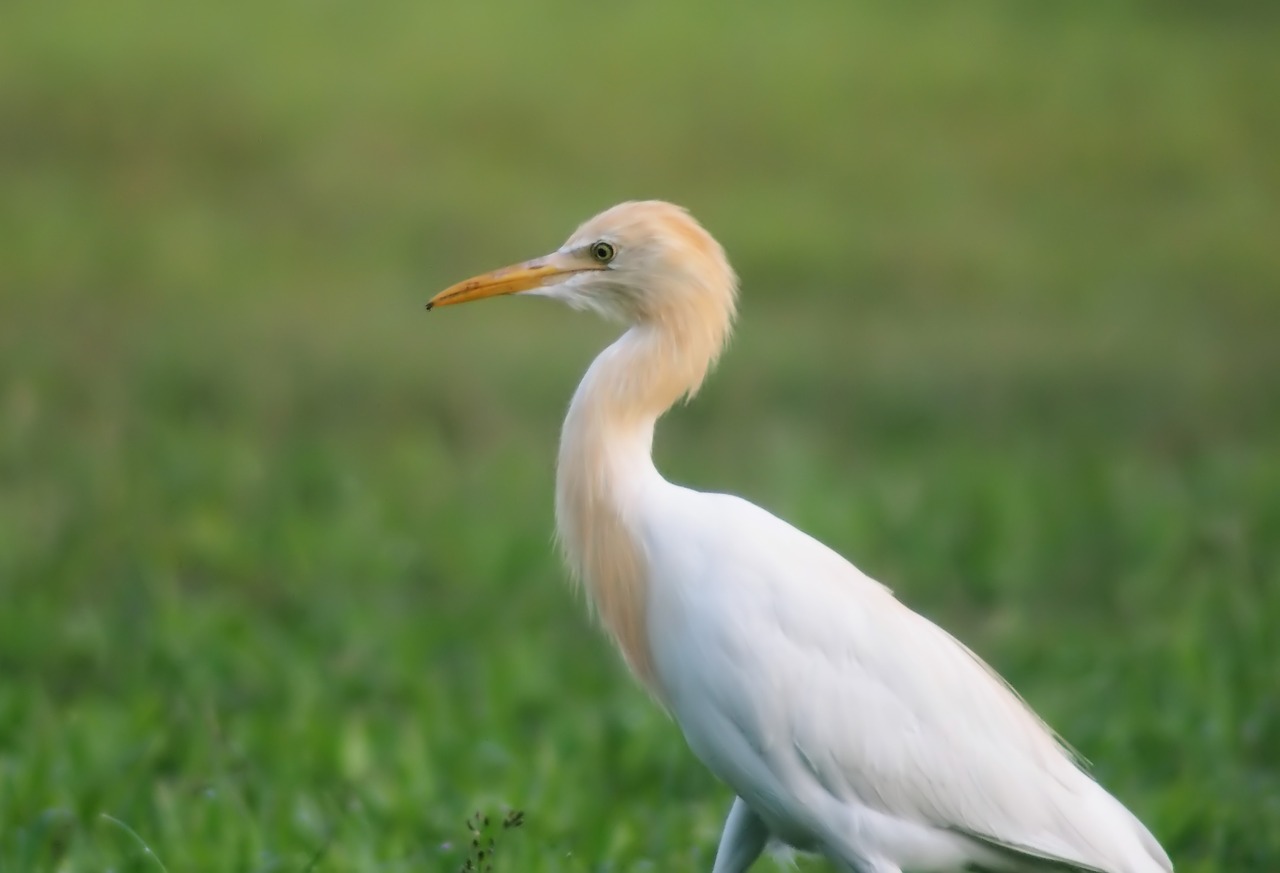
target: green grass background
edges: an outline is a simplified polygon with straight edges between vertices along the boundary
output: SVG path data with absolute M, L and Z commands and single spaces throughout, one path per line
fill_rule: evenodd
M 174 4 L 73 1 L 0 5 L 0 871 L 456 871 L 471 811 L 526 810 L 526 825 L 501 840 L 499 872 L 708 870 L 729 796 L 687 752 L 678 731 L 637 690 L 566 588 L 550 542 L 552 462 L 559 420 L 577 377 L 612 330 L 541 301 L 510 300 L 424 315 L 424 300 L 455 279 L 553 248 L 581 220 L 621 198 L 661 197 L 687 204 L 726 246 L 745 283 L 738 341 L 700 399 L 663 421 L 656 454 L 671 479 L 746 495 L 824 539 L 973 644 L 1092 762 L 1099 777 L 1152 826 L 1183 871 L 1280 871 L 1280 15 L 1266 3 L 920 4 L 662 2 Z

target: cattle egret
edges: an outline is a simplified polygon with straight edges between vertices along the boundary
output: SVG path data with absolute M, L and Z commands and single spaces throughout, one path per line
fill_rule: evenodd
M 988 870 L 1170 873 L 1172 862 L 1142 823 L 1080 768 L 1058 739 L 997 674 L 950 634 L 903 605 L 884 587 L 824 545 L 767 512 L 735 496 L 697 492 L 665 481 L 651 460 L 654 423 L 670 406 L 696 392 L 727 341 L 735 313 L 737 279 L 720 246 L 685 210 L 665 202 L 624 202 L 585 222 L 558 251 L 455 284 L 430 300 L 428 309 L 512 293 L 546 296 L 624 322 L 625 333 L 595 359 L 573 397 L 563 428 L 556 482 L 556 530 L 567 564 L 634 675 L 677 720 L 694 754 L 737 794 L 723 830 L 712 873 L 745 872 L 771 842 L 822 855 L 844 873 Z

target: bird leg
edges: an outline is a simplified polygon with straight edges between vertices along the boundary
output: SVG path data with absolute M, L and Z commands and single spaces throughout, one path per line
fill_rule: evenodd
M 745 873 L 761 854 L 768 840 L 769 831 L 763 822 L 740 797 L 735 799 L 724 826 L 712 873 Z

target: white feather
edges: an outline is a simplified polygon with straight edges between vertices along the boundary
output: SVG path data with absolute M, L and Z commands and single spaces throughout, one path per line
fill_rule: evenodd
M 757 507 L 732 496 L 695 493 L 650 476 L 634 517 L 650 563 L 650 627 L 656 673 L 670 707 L 696 754 L 764 819 L 770 831 L 793 845 L 837 856 L 861 856 L 872 869 L 947 870 L 999 857 L 971 835 L 1033 853 L 1115 873 L 1158 873 L 1172 868 L 1140 823 L 1081 770 L 1034 714 L 968 650 L 831 550 Z

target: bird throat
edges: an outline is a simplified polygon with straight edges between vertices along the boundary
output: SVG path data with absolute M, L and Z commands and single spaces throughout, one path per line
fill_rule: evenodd
M 686 346 L 674 355 L 671 338 L 650 327 L 633 327 L 595 360 L 575 394 L 564 424 L 557 468 L 556 511 L 558 541 L 575 582 L 582 585 L 595 615 L 614 641 L 632 673 L 661 701 L 663 694 L 655 679 L 647 622 L 649 577 L 638 509 L 642 491 L 661 481 L 651 459 L 653 428 L 659 416 L 684 395 L 698 387 L 717 348 L 701 355 Z

